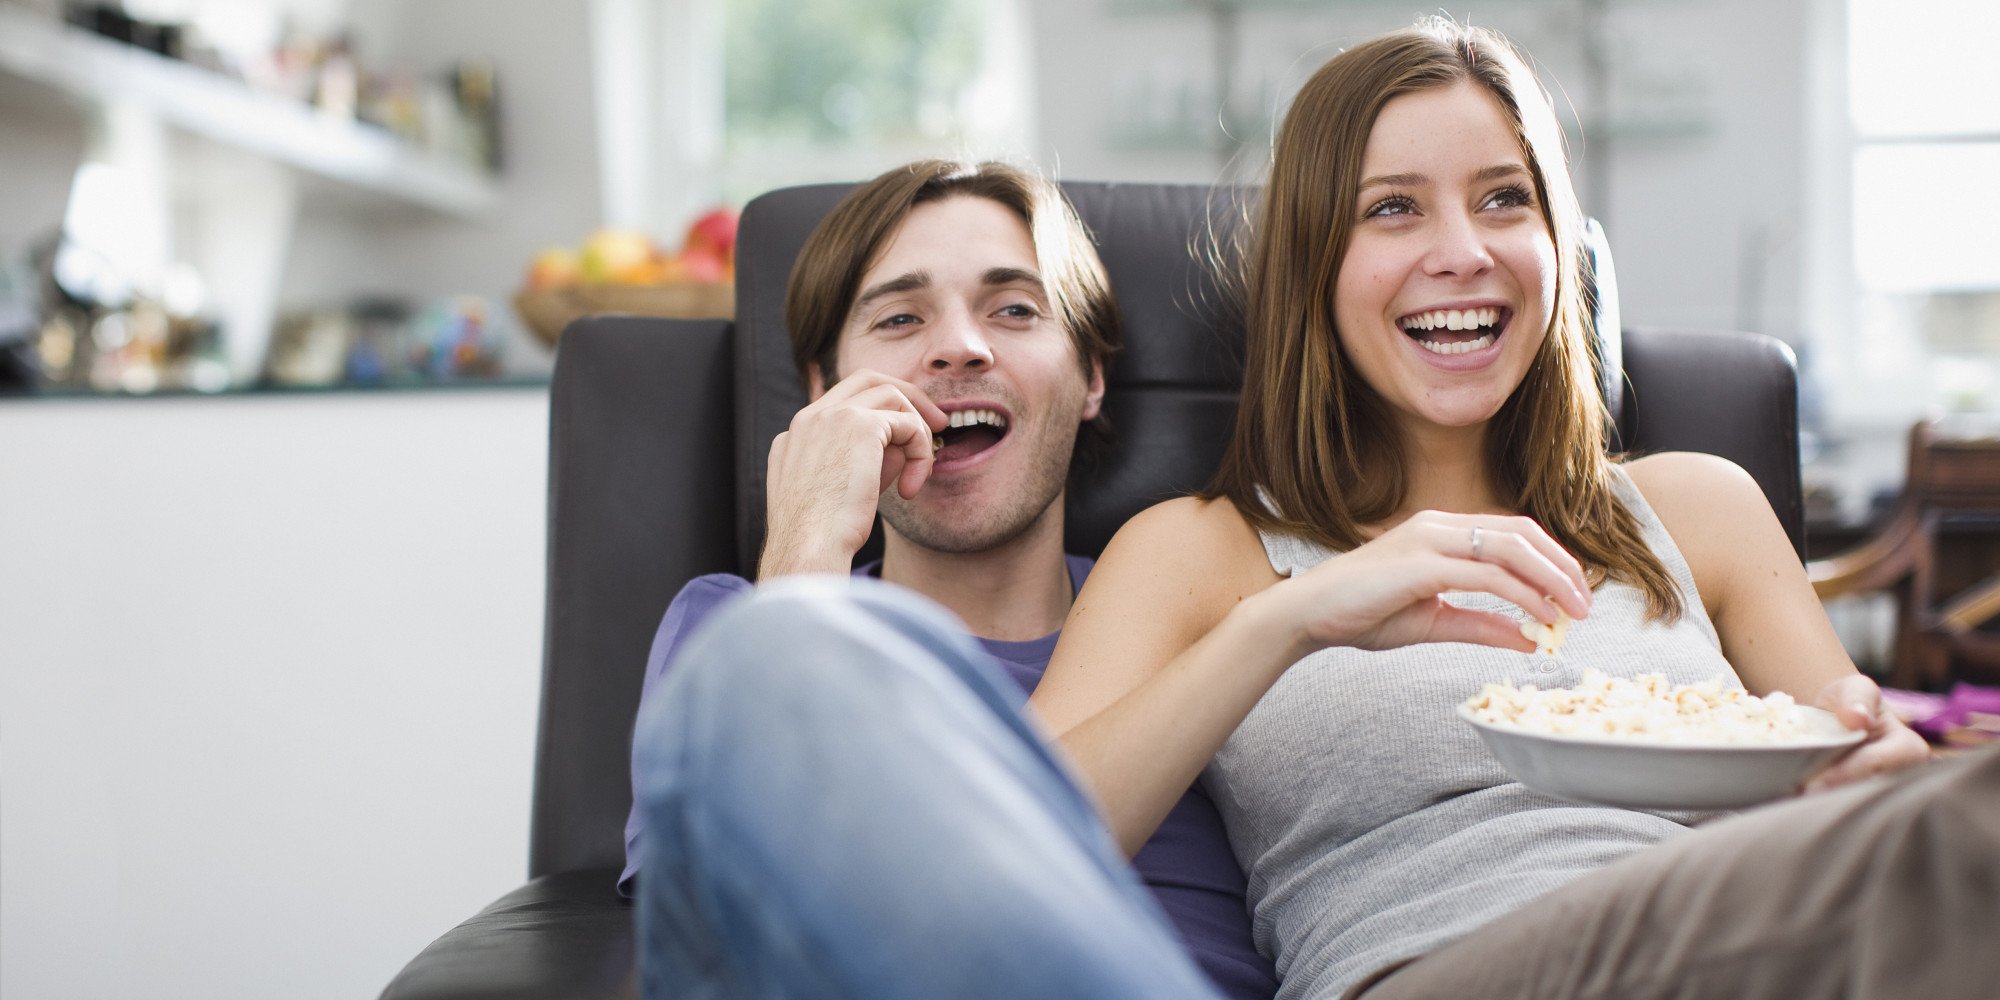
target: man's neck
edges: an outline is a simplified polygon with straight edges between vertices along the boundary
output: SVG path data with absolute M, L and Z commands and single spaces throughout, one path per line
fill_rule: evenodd
M 1024 641 L 1045 637 L 1061 628 L 1072 602 L 1073 589 L 1062 545 L 1061 501 L 1029 530 L 995 549 L 972 553 L 945 553 L 917 546 L 890 530 L 886 530 L 881 578 L 921 593 L 956 613 L 976 637 L 1007 641 Z

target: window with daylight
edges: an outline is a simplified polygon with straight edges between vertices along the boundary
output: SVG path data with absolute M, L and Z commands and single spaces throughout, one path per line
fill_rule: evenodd
M 724 47 L 723 195 L 734 202 L 783 184 L 865 178 L 899 162 L 925 156 L 1018 156 L 1026 151 L 1030 97 L 1027 32 L 1019 0 L 722 0 Z
M 1849 0 L 1849 109 L 1854 139 L 1852 158 L 1852 235 L 1854 275 L 1858 278 L 1860 343 L 1914 348 L 1932 357 L 1931 403 L 1958 409 L 2000 410 L 2000 384 L 1994 384 L 1995 359 L 2000 359 L 2000 254 L 1992 251 L 1991 236 L 2000 226 L 2000 89 L 1993 85 L 1989 66 L 2000 32 L 2000 6 L 1989 0 Z
M 597 81 L 600 163 L 607 224 L 672 234 L 717 201 L 738 206 L 769 189 L 796 184 L 866 179 L 902 161 L 931 156 L 1018 159 L 1031 150 L 1033 94 L 1027 0 L 592 0 Z

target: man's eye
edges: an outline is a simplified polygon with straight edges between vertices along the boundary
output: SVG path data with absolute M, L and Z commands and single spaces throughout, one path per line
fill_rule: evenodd
M 913 314 L 905 313 L 898 313 L 884 318 L 876 323 L 876 328 L 896 328 L 908 326 L 920 322 L 919 318 Z
M 1020 319 L 1034 319 L 1040 317 L 1040 312 L 1033 304 L 1021 303 L 1006 306 L 999 310 L 999 314 L 1006 317 Z
M 1405 195 L 1394 195 L 1378 201 L 1364 213 L 1364 217 L 1376 217 L 1411 214 L 1416 213 L 1416 203 Z

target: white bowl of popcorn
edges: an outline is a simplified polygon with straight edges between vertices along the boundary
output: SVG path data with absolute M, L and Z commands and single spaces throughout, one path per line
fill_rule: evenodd
M 1673 685 L 1656 673 L 1627 680 L 1588 670 L 1575 688 L 1548 690 L 1491 683 L 1457 709 L 1511 774 L 1531 789 L 1564 799 L 1637 808 L 1726 809 L 1746 807 L 1790 794 L 1820 769 L 1863 740 L 1865 733 L 1846 729 L 1830 712 L 1799 705 L 1781 692 L 1761 699 L 1718 679 L 1696 684 Z

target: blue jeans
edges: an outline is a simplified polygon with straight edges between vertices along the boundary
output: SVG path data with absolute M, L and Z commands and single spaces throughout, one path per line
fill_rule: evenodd
M 1115 845 L 1088 798 L 1024 713 L 1019 692 L 947 612 L 909 592 L 868 580 L 817 578 L 775 582 L 724 609 L 691 643 L 640 716 L 635 743 L 641 803 L 647 814 L 637 914 L 645 995 L 653 1000 L 731 998 L 1127 998 L 1157 1000 L 1217 997 Z

